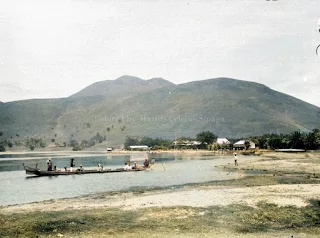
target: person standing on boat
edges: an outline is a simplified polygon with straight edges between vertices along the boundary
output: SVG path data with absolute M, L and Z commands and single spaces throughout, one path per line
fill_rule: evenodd
M 75 158 L 71 158 L 70 163 L 70 170 L 72 173 L 73 170 L 74 165 L 75 167 L 74 159 Z
M 47 171 L 52 171 L 52 162 L 50 158 L 46 161 L 47 165 Z

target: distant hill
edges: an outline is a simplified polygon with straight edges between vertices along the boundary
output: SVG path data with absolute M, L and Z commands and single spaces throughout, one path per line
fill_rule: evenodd
M 289 133 L 295 130 L 307 131 L 320 127 L 320 108 L 288 95 L 273 90 L 261 84 L 228 78 L 218 78 L 181 84 L 177 85 L 160 78 L 145 80 L 130 76 L 124 76 L 114 80 L 102 81 L 91 85 L 68 98 L 59 99 L 27 100 L 0 104 L 0 130 L 3 134 L 2 138 L 11 138 L 16 140 L 28 137 L 35 137 L 42 138 L 48 141 L 54 140 L 59 143 L 68 142 L 73 139 L 80 141 L 93 137 L 97 132 L 107 138 L 107 142 L 100 146 L 117 146 L 122 144 L 126 136 L 142 136 L 161 137 L 171 139 L 182 136 L 194 137 L 200 131 L 209 130 L 221 137 L 237 138 L 252 135 L 259 135 L 267 133 Z

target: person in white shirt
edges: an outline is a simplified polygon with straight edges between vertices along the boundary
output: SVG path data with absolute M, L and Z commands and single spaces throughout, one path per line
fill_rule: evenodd
M 125 170 L 131 170 L 132 169 L 126 162 L 125 165 L 123 168 Z

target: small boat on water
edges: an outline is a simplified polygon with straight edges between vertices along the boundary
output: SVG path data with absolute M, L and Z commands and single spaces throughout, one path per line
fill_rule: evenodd
M 66 175 L 70 175 L 89 174 L 110 173 L 121 172 L 137 172 L 142 171 L 149 170 L 149 168 L 145 168 L 143 167 L 135 169 L 125 170 L 124 168 L 106 169 L 99 170 L 95 169 L 82 170 L 76 169 L 72 171 L 69 170 L 65 171 L 62 170 L 48 171 L 38 169 L 37 166 L 39 164 L 36 164 L 36 167 L 31 167 L 23 165 L 27 175 L 44 176 L 51 176 Z

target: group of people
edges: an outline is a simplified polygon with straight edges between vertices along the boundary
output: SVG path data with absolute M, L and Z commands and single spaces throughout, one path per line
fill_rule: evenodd
M 133 164 L 133 166 L 130 165 L 130 162 L 126 162 L 123 168 L 124 170 L 139 169 L 140 167 L 140 165 L 139 167 L 135 161 Z M 143 164 L 143 168 L 147 168 L 149 167 L 149 163 L 147 159 L 146 158 Z
M 52 163 L 51 159 L 49 158 L 46 163 L 47 163 L 47 171 L 55 171 L 57 169 L 56 165 Z
M 46 161 L 47 165 L 47 171 L 57 171 L 57 168 L 55 164 L 53 164 L 51 159 L 50 158 Z M 123 168 L 124 170 L 139 169 L 140 167 L 140 165 L 139 167 L 135 161 L 133 164 L 133 166 L 130 166 L 130 162 L 126 162 L 124 167 Z M 64 171 L 69 171 L 71 172 L 75 171 L 74 168 L 75 167 L 74 158 L 71 158 L 70 163 L 70 169 L 68 170 L 67 167 L 64 167 Z M 146 158 L 143 164 L 143 168 L 148 168 L 149 166 L 149 162 Z M 97 171 L 103 171 L 103 165 L 99 164 L 98 165 Z M 84 171 L 84 169 L 82 165 L 80 165 L 80 168 L 76 170 L 79 171 Z
M 98 171 L 103 171 L 103 165 L 102 164 L 98 164 L 97 172 Z
M 52 161 L 50 158 L 46 161 L 47 165 L 47 171 L 56 171 L 57 169 L 56 165 L 52 163 Z M 71 158 L 70 161 L 70 167 L 69 171 L 72 171 L 70 172 L 74 171 L 75 164 L 74 162 L 74 158 Z M 78 170 L 82 171 L 84 170 L 82 165 L 80 165 L 80 168 Z M 64 167 L 64 171 L 68 171 L 67 167 Z

